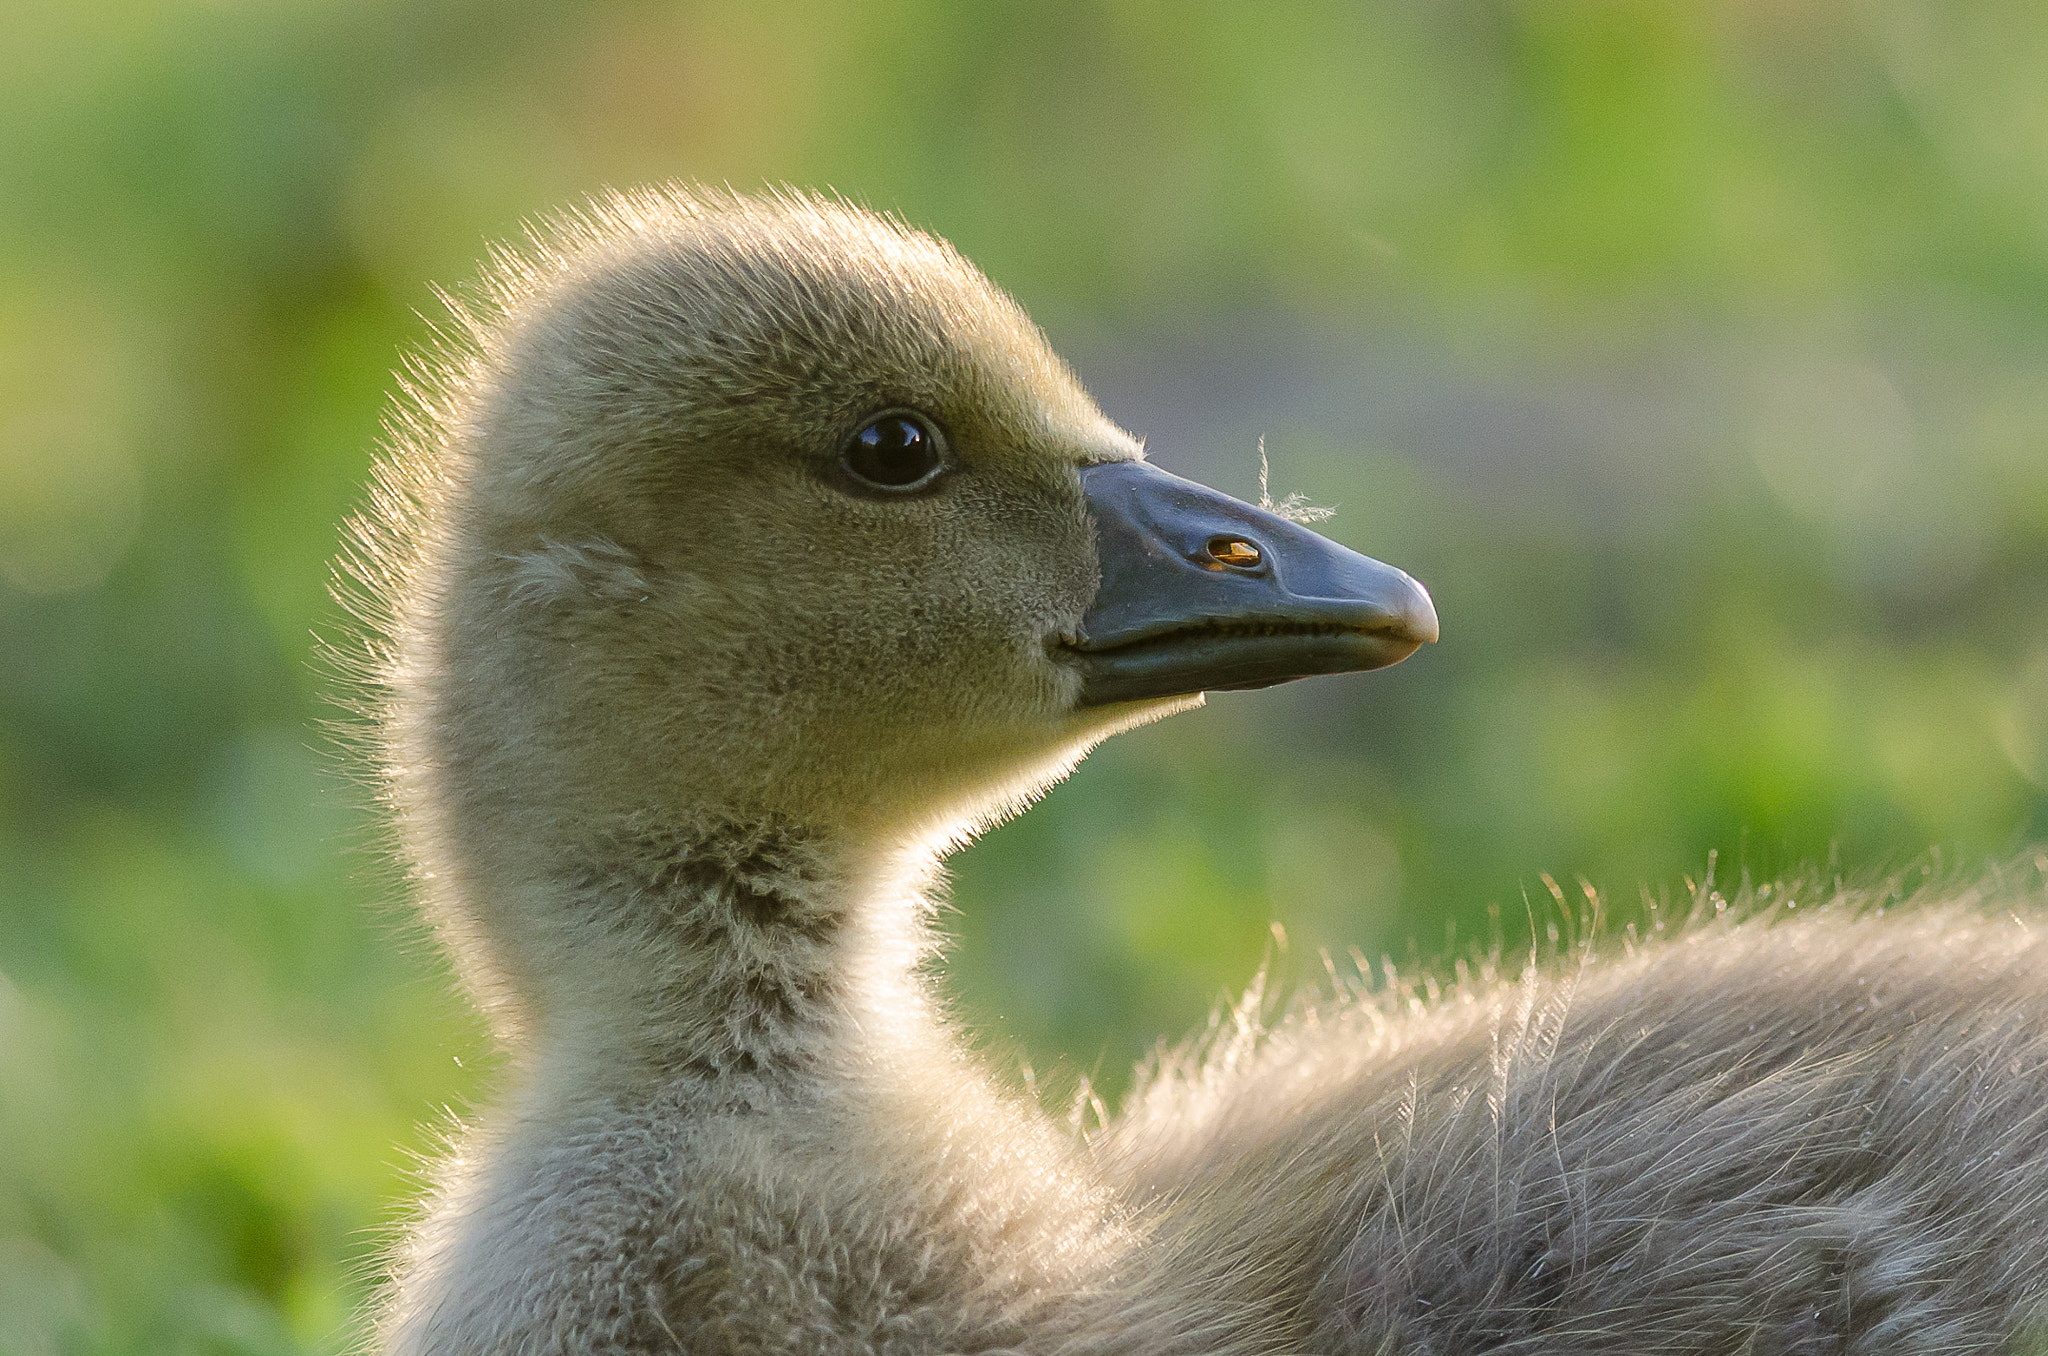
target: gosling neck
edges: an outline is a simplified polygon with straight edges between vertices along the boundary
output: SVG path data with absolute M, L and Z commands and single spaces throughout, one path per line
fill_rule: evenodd
M 575 1082 L 607 1096 L 659 1088 L 735 1108 L 786 1102 L 876 1063 L 878 1055 L 938 1036 L 917 968 L 930 949 L 922 886 L 936 864 L 930 852 L 855 848 L 849 836 L 779 817 L 717 814 L 669 824 L 642 824 L 596 833 L 566 853 L 550 887 L 555 912 L 580 939 L 575 963 L 550 980 L 531 1039 L 533 1056 L 576 1071 Z

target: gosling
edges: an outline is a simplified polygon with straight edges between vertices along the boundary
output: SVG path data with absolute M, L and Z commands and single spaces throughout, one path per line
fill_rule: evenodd
M 1019 308 L 942 242 L 836 201 L 667 189 L 614 198 L 561 225 L 533 259 L 501 257 L 460 352 L 399 424 L 357 536 L 383 784 L 430 923 L 507 1052 L 500 1099 L 454 1141 L 392 1265 L 379 1336 L 387 1353 L 951 1353 L 2016 1352 L 2048 1322 L 2048 971 L 2038 884 L 2018 880 L 1907 911 L 1805 907 L 1745 926 L 1701 923 L 1606 954 L 1477 974 L 1433 1002 L 1358 993 L 1160 1069 L 1119 1122 L 1084 1142 L 982 1070 L 928 996 L 929 892 L 939 857 L 1034 798 L 1109 734 L 1201 704 L 1202 693 L 1393 664 L 1438 635 L 1429 595 L 1411 579 L 1276 516 L 1161 472 L 1097 408 Z

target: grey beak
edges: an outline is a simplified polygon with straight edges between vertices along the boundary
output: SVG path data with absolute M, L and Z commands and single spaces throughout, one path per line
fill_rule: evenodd
M 1097 705 L 1220 690 L 1258 688 L 1313 675 L 1368 670 L 1397 663 L 1440 635 L 1437 616 L 1427 591 L 1404 572 L 1350 550 L 1292 521 L 1139 461 L 1098 464 L 1081 470 L 1082 487 L 1097 534 L 1102 581 L 1069 652 L 1083 671 L 1082 705 Z

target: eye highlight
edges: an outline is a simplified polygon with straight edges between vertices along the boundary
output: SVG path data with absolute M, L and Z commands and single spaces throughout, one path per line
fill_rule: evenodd
M 919 490 L 935 479 L 945 466 L 944 442 L 931 422 L 915 411 L 891 411 L 872 418 L 851 437 L 841 458 L 851 476 L 864 487 L 897 493 Z

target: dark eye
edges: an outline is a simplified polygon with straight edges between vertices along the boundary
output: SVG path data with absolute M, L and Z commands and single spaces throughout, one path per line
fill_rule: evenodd
M 894 491 L 906 491 L 920 488 L 934 478 L 944 466 L 944 449 L 937 431 L 923 417 L 911 412 L 894 412 L 873 418 L 853 436 L 843 456 L 845 466 L 857 480 L 870 487 Z

